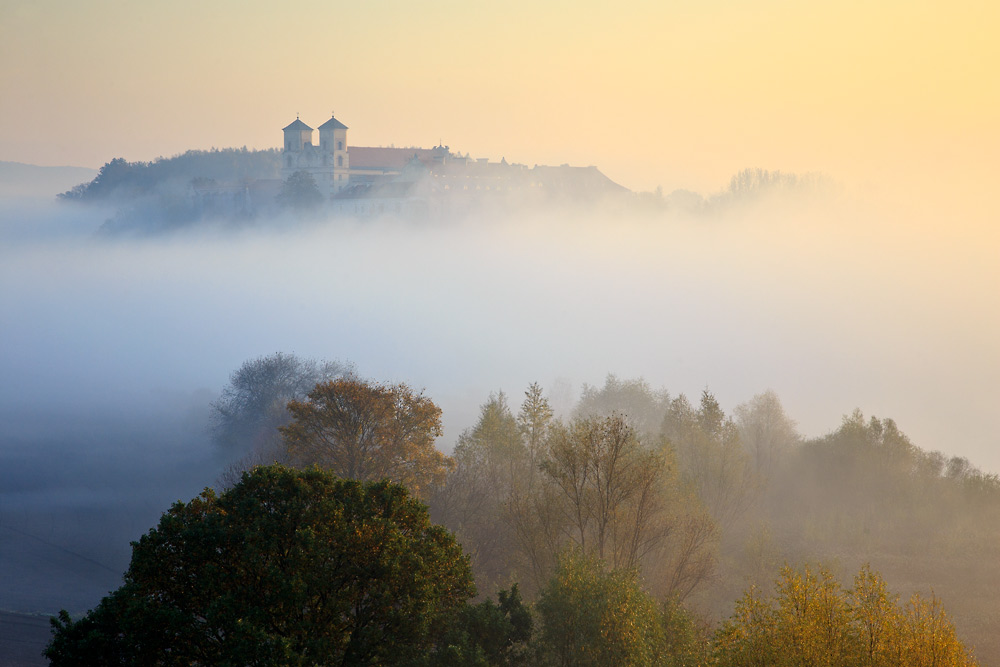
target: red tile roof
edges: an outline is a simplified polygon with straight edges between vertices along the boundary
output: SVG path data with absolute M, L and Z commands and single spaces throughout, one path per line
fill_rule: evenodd
M 432 164 L 434 153 L 433 149 L 411 148 L 363 147 L 349 146 L 350 165 L 351 169 L 374 169 L 383 168 L 395 170 L 400 170 L 416 155 L 420 161 L 426 164 Z

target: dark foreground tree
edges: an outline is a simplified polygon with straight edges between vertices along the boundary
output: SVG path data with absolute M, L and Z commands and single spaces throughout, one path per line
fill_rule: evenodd
M 504 667 L 529 664 L 533 621 L 530 610 L 524 605 L 516 584 L 509 590 L 498 591 L 498 603 L 486 600 L 476 605 L 467 605 L 456 618 L 443 640 L 424 659 L 413 662 L 412 667 Z
M 162 517 L 159 525 L 133 545 L 133 557 L 123 585 L 86 616 L 74 622 L 64 610 L 53 622 L 54 638 L 45 652 L 52 665 L 403 665 L 422 656 L 439 643 L 475 591 L 468 561 L 449 532 L 430 523 L 426 509 L 403 487 L 386 481 L 370 483 L 339 479 L 316 468 L 304 471 L 269 465 L 246 473 L 239 484 L 217 497 L 210 489 L 189 503 L 177 503 Z

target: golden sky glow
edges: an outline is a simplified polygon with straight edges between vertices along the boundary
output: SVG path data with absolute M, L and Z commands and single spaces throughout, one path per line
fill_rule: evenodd
M 314 128 L 334 111 L 350 128 L 351 144 L 430 146 L 440 141 L 471 155 L 524 163 L 594 165 L 631 189 L 688 188 L 708 193 L 723 186 L 731 173 L 745 167 L 825 172 L 845 182 L 863 185 L 898 173 L 947 175 L 956 182 L 987 183 L 1000 142 L 999 4 L 985 1 L 800 2 L 791 0 L 638 2 L 475 2 L 471 1 L 265 2 L 223 0 L 170 2 L 3 0 L 0 13 L 0 160 L 96 167 L 117 155 L 135 161 L 210 146 L 272 147 L 280 144 L 280 129 L 299 113 Z
M 232 297 L 257 318 L 261 292 L 300 309 L 266 323 L 288 323 L 280 332 L 254 323 L 235 347 L 228 334 L 218 345 L 216 376 L 263 351 L 290 349 L 320 357 L 329 353 L 330 331 L 341 331 L 344 354 L 378 376 L 414 382 L 457 403 L 501 387 L 521 391 L 522 379 L 469 391 L 448 388 L 467 382 L 499 383 L 501 348 L 538 350 L 540 360 L 523 380 L 543 380 L 552 355 L 551 376 L 594 382 L 610 371 L 697 394 L 706 385 L 729 392 L 730 405 L 771 384 L 812 436 L 855 407 L 900 420 L 922 446 L 970 456 L 998 472 L 1000 341 L 1000 198 L 996 196 L 1000 142 L 1000 3 L 995 0 L 667 0 L 647 1 L 313 0 L 0 0 L 0 161 L 97 167 L 116 157 L 137 161 L 213 147 L 276 148 L 295 113 L 315 128 L 335 110 L 353 145 L 433 146 L 440 141 L 461 153 L 518 163 L 592 165 L 631 190 L 686 189 L 712 196 L 741 168 L 825 173 L 849 194 L 804 211 L 792 205 L 737 224 L 650 224 L 646 219 L 517 219 L 510 228 L 450 230 L 372 231 L 342 247 L 333 230 L 309 247 L 311 261 L 299 261 L 296 238 L 259 247 L 259 258 L 276 252 L 303 273 L 278 280 L 226 243 L 210 248 L 196 292 L 211 320 L 216 251 L 231 253 Z M 106 291 L 141 284 L 134 309 L 151 308 L 135 333 L 109 316 L 93 348 L 115 350 L 155 337 L 163 321 L 200 323 L 203 317 L 163 317 L 147 286 L 173 277 L 124 251 L 125 269 L 94 256 L 89 246 L 67 258 L 28 255 L 0 243 L 9 285 L 48 284 L 54 269 L 61 269 L 53 294 L 77 284 L 70 305 L 94 299 L 99 314 Z M 72 350 L 78 330 L 59 338 L 68 308 L 56 307 L 37 325 L 34 291 L 6 290 L 25 341 L 51 341 L 46 349 Z M 382 293 L 356 289 L 330 256 L 334 248 L 359 276 L 377 259 L 404 257 Z M 527 303 L 537 321 L 565 333 L 536 341 L 534 328 L 494 326 L 495 312 L 513 312 Z M 316 286 L 328 320 L 317 326 L 309 299 L 285 299 L 301 282 Z M 508 305 L 463 322 L 465 310 L 506 289 Z M 201 331 L 176 338 L 178 353 L 216 349 Z M 526 254 L 536 268 L 531 291 L 519 273 Z M 597 294 L 602 317 L 575 319 Z M 14 336 L 15 363 L 34 370 Z M 434 313 L 434 320 L 413 327 L 408 314 Z M 170 248 L 155 267 L 176 265 Z M 397 345 L 385 331 L 405 332 Z

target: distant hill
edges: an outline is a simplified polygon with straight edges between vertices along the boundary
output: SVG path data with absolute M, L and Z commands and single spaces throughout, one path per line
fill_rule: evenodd
M 41 197 L 52 197 L 82 183 L 89 182 L 97 176 L 98 170 L 84 167 L 64 166 L 41 166 L 16 162 L 0 161 L 0 198 Z

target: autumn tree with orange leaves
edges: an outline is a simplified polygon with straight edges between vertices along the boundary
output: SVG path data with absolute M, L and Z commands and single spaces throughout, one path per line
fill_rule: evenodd
M 366 480 L 388 479 L 406 486 L 418 496 L 423 496 L 432 485 L 442 483 L 451 461 L 434 447 L 434 440 L 441 435 L 441 410 L 432 400 L 403 384 L 388 385 L 351 378 L 342 378 L 317 384 L 304 400 L 293 400 L 287 405 L 293 421 L 280 429 L 291 460 L 298 465 L 318 465 L 343 478 Z

